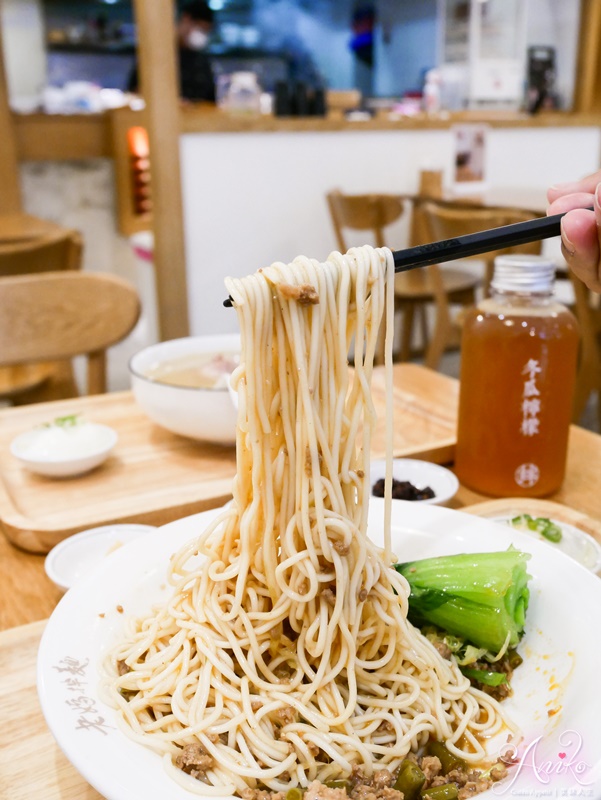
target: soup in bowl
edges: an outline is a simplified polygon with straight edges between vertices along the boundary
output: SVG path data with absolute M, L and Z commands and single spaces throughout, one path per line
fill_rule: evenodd
M 138 403 L 150 419 L 172 432 L 195 439 L 232 445 L 235 441 L 236 420 L 237 412 L 230 398 L 228 386 L 231 373 L 240 361 L 240 338 L 238 334 L 226 334 L 183 338 L 159 343 L 146 348 L 133 356 L 129 364 L 132 389 Z

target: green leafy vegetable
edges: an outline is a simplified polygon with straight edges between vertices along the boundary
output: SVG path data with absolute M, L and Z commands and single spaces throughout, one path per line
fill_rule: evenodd
M 46 423 L 41 426 L 47 428 L 51 427 L 70 428 L 74 427 L 80 423 L 80 414 L 73 414 L 71 415 L 67 415 L 55 418 L 52 423 Z
M 523 633 L 529 598 L 528 581 L 530 577 L 525 568 L 530 555 L 512 548 L 501 552 L 444 556 L 398 564 L 394 567 L 408 582 L 411 590 L 409 600 L 409 620 L 419 627 L 427 623 L 437 625 L 453 636 L 462 638 L 476 646 L 496 654 L 506 647 L 516 647 Z
M 541 536 L 554 543 L 560 542 L 562 538 L 562 532 L 560 527 L 547 518 L 541 517 L 534 518 L 528 514 L 522 514 L 511 519 L 510 524 L 514 527 L 520 529 L 527 529 L 539 533 Z

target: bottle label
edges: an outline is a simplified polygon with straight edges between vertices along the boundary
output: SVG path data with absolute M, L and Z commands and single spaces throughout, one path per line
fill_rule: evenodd
M 540 477 L 540 471 L 538 466 L 533 463 L 523 463 L 515 470 L 514 477 L 516 484 L 523 488 L 529 488 L 536 485 Z
M 539 416 L 541 408 L 540 399 L 540 392 L 537 385 L 537 377 L 542 371 L 538 360 L 530 358 L 522 370 L 522 374 L 525 378 L 523 385 L 521 408 L 521 424 L 520 431 L 523 436 L 531 437 L 539 434 L 539 427 L 540 421 Z

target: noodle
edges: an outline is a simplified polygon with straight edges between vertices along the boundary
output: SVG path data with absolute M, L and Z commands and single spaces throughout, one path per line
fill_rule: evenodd
M 480 737 L 492 735 L 508 724 L 497 702 L 471 686 L 454 662 L 444 660 L 427 639 L 407 621 L 408 585 L 390 566 L 390 504 L 387 500 L 385 542 L 383 552 L 367 539 L 370 437 L 375 417 L 369 388 L 381 321 L 387 305 L 386 362 L 391 377 L 393 267 L 391 251 L 366 247 L 331 255 L 325 264 L 299 257 L 291 264 L 277 263 L 246 279 L 228 279 L 227 286 L 239 315 L 243 357 L 232 378 L 239 392 L 236 475 L 232 503 L 206 531 L 174 556 L 170 566 L 171 600 L 144 619 L 129 621 L 125 636 L 110 653 L 110 694 L 130 736 L 163 754 L 166 767 L 186 787 L 203 794 L 229 794 L 260 785 L 275 791 L 341 777 L 360 764 L 367 776 L 376 768 L 396 769 L 410 750 L 416 751 L 432 735 L 472 764 L 486 757 Z M 189 744 L 198 744 L 209 759 L 197 782 L 172 763 Z M 389 462 L 392 455 L 391 378 L 387 377 Z M 347 355 L 354 342 L 354 371 L 348 370 Z

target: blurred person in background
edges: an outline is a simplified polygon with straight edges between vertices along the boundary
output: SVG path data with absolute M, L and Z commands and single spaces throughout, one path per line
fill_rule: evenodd
M 568 265 L 579 278 L 593 291 L 601 293 L 601 170 L 578 181 L 556 185 L 549 188 L 547 193 L 549 204 L 547 215 L 567 213 L 561 222 L 562 252 Z
M 193 0 L 182 7 L 176 27 L 179 60 L 180 97 L 189 101 L 204 101 L 215 102 L 215 82 L 210 59 L 206 51 L 214 24 L 214 15 L 212 10 L 204 0 Z M 128 90 L 135 92 L 139 91 L 138 80 L 138 70 L 135 66 L 128 83 Z

